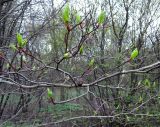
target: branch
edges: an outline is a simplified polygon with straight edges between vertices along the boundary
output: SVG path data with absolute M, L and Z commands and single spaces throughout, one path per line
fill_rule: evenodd
M 32 89 L 40 87 L 64 87 L 69 88 L 76 87 L 76 86 L 71 84 L 57 83 L 52 83 L 42 82 L 38 82 L 30 80 L 27 78 L 25 78 L 27 81 L 38 85 L 34 85 L 30 86 L 20 84 L 14 81 L 13 79 L 4 77 L 2 76 L 0 76 L 0 83 L 6 83 L 11 85 L 15 85 L 22 88 L 27 89 Z M 142 68 L 131 70 L 121 72 L 117 72 L 101 78 L 96 80 L 95 81 L 88 84 L 84 84 L 80 87 L 96 86 L 97 84 L 98 83 L 99 83 L 105 80 L 113 77 L 119 75 L 133 73 L 147 73 L 152 70 L 157 68 L 160 67 L 160 61 L 157 62 L 147 66 L 142 67 Z

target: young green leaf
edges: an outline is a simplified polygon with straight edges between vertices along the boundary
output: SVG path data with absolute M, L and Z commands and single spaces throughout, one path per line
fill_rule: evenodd
M 17 33 L 16 37 L 19 47 L 22 47 L 23 39 L 21 34 L 19 33 Z
M 6 66 L 7 70 L 10 66 L 9 63 L 7 63 Z
M 152 87 L 151 86 L 151 83 L 149 79 L 145 79 L 144 81 L 144 85 L 148 88 Z
M 82 45 L 79 50 L 81 56 L 83 53 L 83 45 Z
M 81 19 L 80 15 L 76 14 L 76 22 L 78 25 L 81 21 Z
M 94 116 L 98 115 L 97 114 L 97 111 L 94 111 Z
M 64 55 L 64 59 L 70 58 L 69 57 L 69 53 L 65 53 Z
M 139 103 L 142 103 L 143 99 L 140 95 L 139 99 Z
M 89 62 L 89 67 L 92 67 L 93 66 L 95 61 L 94 58 L 90 60 L 92 61 Z
M 66 24 L 67 23 L 70 21 L 70 12 L 69 3 L 67 3 L 64 8 L 62 14 L 63 20 Z
M 9 47 L 10 48 L 14 51 L 18 50 L 17 49 L 15 45 L 16 44 L 10 44 Z
M 130 117 L 126 115 L 127 122 L 128 121 L 130 121 Z
M 104 23 L 106 14 L 104 13 L 106 12 L 102 11 L 101 12 L 98 17 L 98 24 L 100 24 Z
M 155 83 L 157 82 L 153 82 L 153 88 L 155 88 L 157 84 Z
M 47 93 L 49 98 L 53 97 L 53 93 L 51 89 L 49 88 L 47 88 Z
M 117 109 L 121 108 L 120 107 L 119 103 L 118 106 L 115 108 Z
M 130 59 L 133 60 L 137 57 L 139 53 L 137 47 L 136 50 L 135 48 L 131 54 Z
M 25 56 L 23 54 L 22 59 L 25 63 L 27 60 Z
M 22 47 L 24 47 L 27 43 L 27 39 L 23 39 L 22 42 Z

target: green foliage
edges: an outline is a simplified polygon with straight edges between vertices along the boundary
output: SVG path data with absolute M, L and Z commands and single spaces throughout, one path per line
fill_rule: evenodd
M 27 39 L 23 39 L 21 34 L 19 33 L 17 33 L 16 37 L 18 44 L 19 47 L 22 48 L 27 44 Z M 12 48 L 14 48 L 13 45 Z
M 22 59 L 25 63 L 27 60 L 25 56 L 23 54 Z
M 143 101 L 143 99 L 141 95 L 139 98 L 139 103 L 142 103 Z
M 67 23 L 70 21 L 70 12 L 69 3 L 67 3 L 64 8 L 62 14 L 63 20 L 66 24 Z
M 139 53 L 137 48 L 133 50 L 131 54 L 130 59 L 133 60 L 137 57 Z
M 23 39 L 21 34 L 19 33 L 18 32 L 16 36 L 18 44 L 20 47 L 22 44 Z
M 53 93 L 51 89 L 47 88 L 47 94 L 49 98 L 53 97 Z
M 24 47 L 27 43 L 27 39 L 23 39 L 22 43 L 22 47 Z
M 156 88 L 157 86 L 156 82 L 153 82 L 153 88 Z
M 151 83 L 149 79 L 145 79 L 144 81 L 144 85 L 148 88 L 152 87 L 151 86 Z
M 64 59 L 68 59 L 69 57 L 69 53 L 65 53 L 64 55 Z
M 7 70 L 10 66 L 9 63 L 7 63 L 6 66 Z
M 131 116 L 130 118 L 127 114 L 126 117 L 127 121 L 130 121 L 131 120 Z
M 133 96 L 129 95 L 124 97 L 126 103 L 131 103 L 133 100 Z
M 90 26 L 86 26 L 86 32 L 89 33 L 94 30 L 93 29 L 91 26 Z
M 9 48 L 10 48 L 14 51 L 18 50 L 17 49 L 15 44 L 11 43 L 9 46 Z
M 80 51 L 80 55 L 84 54 L 83 53 L 83 48 L 84 50 L 83 46 L 83 44 L 80 48 L 79 53 Z
M 78 25 L 81 21 L 81 18 L 79 14 L 76 14 L 76 22 Z
M 62 105 L 62 104 L 57 105 L 54 107 L 57 112 L 70 110 L 74 111 L 83 109 L 79 106 L 81 105 L 69 103 L 67 104 L 68 103 Z
M 9 121 L 8 121 L 3 125 L 1 126 L 3 127 L 13 127 L 13 123 Z
M 32 123 L 24 123 L 26 122 L 22 123 L 16 124 L 13 122 L 7 121 L 9 122 L 7 122 L 3 125 L 1 126 L 4 127 L 32 127 L 34 126 L 30 124 Z M 35 122 L 34 120 L 34 125 L 37 125 L 38 125 L 36 120 Z M 39 121 L 40 121 L 40 120 L 39 119 Z M 35 123 L 36 123 L 37 124 L 35 124 Z
M 104 11 L 101 11 L 101 12 L 98 17 L 98 24 L 103 24 L 105 20 L 106 15 Z
M 88 67 L 93 67 L 94 63 L 95 63 L 95 59 L 93 59 L 95 58 L 91 59 L 88 65 L 90 66 Z
M 48 109 L 43 109 L 45 108 L 41 109 L 41 112 L 46 112 L 46 110 L 51 113 L 53 113 L 53 112 L 57 114 L 58 113 L 64 112 L 67 111 L 73 111 L 82 110 L 82 107 L 80 105 L 76 104 L 68 103 L 64 103 L 66 104 L 57 104 L 53 106 L 48 106 Z

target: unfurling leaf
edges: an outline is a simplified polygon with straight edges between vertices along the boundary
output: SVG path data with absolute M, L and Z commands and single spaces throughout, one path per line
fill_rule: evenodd
M 69 53 L 65 53 L 64 55 L 64 59 L 70 58 L 69 57 Z
M 145 79 L 144 81 L 144 85 L 148 88 L 152 87 L 151 86 L 151 81 L 150 83 L 149 79 Z
M 98 24 L 100 24 L 104 23 L 106 14 L 104 13 L 106 12 L 102 11 L 101 12 L 98 17 Z
M 76 14 L 76 22 L 78 25 L 81 21 L 81 19 L 80 15 Z
M 27 44 L 27 39 L 23 39 L 21 34 L 17 33 L 17 36 L 16 36 L 18 44 L 19 47 L 22 48 Z
M 10 44 L 9 47 L 10 48 L 14 51 L 18 50 L 17 49 L 15 45 L 14 44 Z
M 21 34 L 19 33 L 17 33 L 16 37 L 19 47 L 22 47 L 23 39 Z
M 27 39 L 23 39 L 22 43 L 22 47 L 24 47 L 27 43 Z
M 137 47 L 136 50 L 135 48 L 131 54 L 130 59 L 133 60 L 137 57 L 139 53 Z
M 140 95 L 139 99 L 139 103 L 142 103 L 143 99 Z
M 53 94 L 51 89 L 49 88 L 47 88 L 47 93 L 49 98 L 53 97 Z
M 62 13 L 63 19 L 64 22 L 67 23 L 70 21 L 70 12 L 69 3 L 67 3 L 64 8 Z
M 92 67 L 93 66 L 95 61 L 94 58 L 90 60 L 92 61 L 89 62 L 89 67 Z
M 84 54 L 83 53 L 83 45 L 81 46 L 79 52 L 80 50 L 80 55 Z

